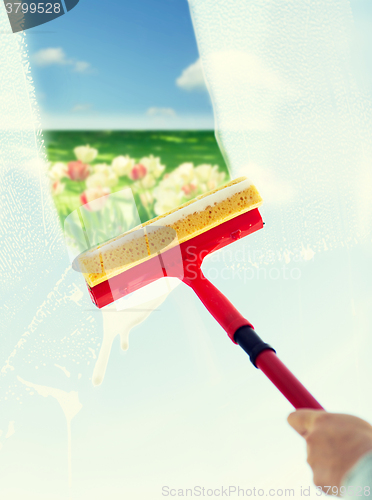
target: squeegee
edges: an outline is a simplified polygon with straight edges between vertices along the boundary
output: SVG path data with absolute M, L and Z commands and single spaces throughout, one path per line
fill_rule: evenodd
M 88 250 L 78 256 L 74 264 L 84 275 L 92 301 L 99 309 L 163 277 L 178 278 L 193 289 L 206 308 L 226 332 L 233 343 L 239 345 L 248 355 L 253 365 L 262 371 L 296 409 L 302 408 L 323 409 L 320 404 L 280 360 L 271 346 L 263 341 L 256 333 L 253 326 L 233 305 L 203 274 L 201 267 L 204 257 L 262 228 L 263 222 L 258 208 L 262 203 L 262 199 L 256 188 L 244 176 L 231 181 L 223 186 L 200 196 L 174 210 L 149 221 L 136 228 Z

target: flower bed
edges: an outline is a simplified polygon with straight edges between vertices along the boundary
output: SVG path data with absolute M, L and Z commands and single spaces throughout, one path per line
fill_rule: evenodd
M 73 151 L 75 158 L 67 162 L 55 162 L 50 164 L 49 169 L 52 191 L 61 220 L 80 205 L 87 204 L 88 210 L 97 211 L 102 210 L 105 200 L 105 195 L 130 187 L 133 193 L 142 222 L 164 213 L 201 194 L 217 187 L 226 181 L 226 173 L 220 170 L 218 165 L 205 164 L 195 165 L 191 162 L 183 163 L 171 171 L 167 171 L 166 166 L 162 163 L 161 158 L 151 155 L 140 158 L 132 158 L 128 154 L 115 157 L 110 164 L 97 162 L 98 149 L 86 145 L 75 147 Z M 103 199 L 101 203 L 93 200 Z

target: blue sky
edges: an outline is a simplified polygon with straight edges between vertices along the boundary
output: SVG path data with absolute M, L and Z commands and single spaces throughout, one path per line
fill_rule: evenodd
M 64 122 L 90 121 L 104 121 L 107 116 L 114 124 L 115 116 L 139 125 L 141 121 L 149 123 L 164 120 L 177 123 L 180 116 L 199 117 L 201 127 L 206 123 L 212 128 L 212 110 L 209 97 L 198 79 L 198 67 L 192 76 L 191 91 L 184 78 L 185 89 L 175 83 L 184 70 L 197 61 L 198 53 L 187 0 L 139 0 L 135 2 L 119 1 L 80 0 L 79 4 L 71 12 L 47 25 L 28 30 L 29 51 L 39 103 L 47 124 L 54 121 Z
M 213 128 L 213 114 L 210 99 L 203 85 L 201 69 L 195 64 L 199 56 L 187 0 L 137 0 L 133 3 L 126 0 L 80 0 L 79 4 L 67 14 L 46 25 L 34 28 L 27 32 L 32 71 L 41 112 L 43 128 Z M 367 71 L 368 86 L 372 81 L 372 49 L 372 8 L 370 0 L 351 0 L 361 51 L 360 63 Z

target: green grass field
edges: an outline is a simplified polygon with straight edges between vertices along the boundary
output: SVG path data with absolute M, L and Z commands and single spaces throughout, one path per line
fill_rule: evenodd
M 49 161 L 54 162 L 61 161 L 66 162 L 74 159 L 73 150 L 76 146 L 88 144 L 99 150 L 99 155 L 96 159 L 96 163 L 110 163 L 115 156 L 127 154 L 137 159 L 152 154 L 160 157 L 168 170 L 172 170 L 180 164 L 186 162 L 192 162 L 196 165 L 204 163 L 218 164 L 221 170 L 226 170 L 224 161 L 217 144 L 213 131 L 106 131 L 50 131 L 44 133 Z
M 220 170 L 228 174 L 225 163 L 217 144 L 213 131 L 46 131 L 44 134 L 49 162 L 67 162 L 75 159 L 73 149 L 78 146 L 87 144 L 99 150 L 99 154 L 94 163 L 105 163 L 110 164 L 113 159 L 120 155 L 128 155 L 138 160 L 142 157 L 152 155 L 160 157 L 162 162 L 166 167 L 165 172 L 169 172 L 181 164 L 187 162 L 192 162 L 195 166 L 206 163 L 219 166 Z M 81 204 L 79 196 L 84 191 L 84 182 L 76 182 L 64 178 L 65 188 L 63 193 L 55 197 L 56 206 L 62 222 L 68 214 L 74 210 Z M 130 181 L 122 179 L 113 191 L 117 191 L 129 185 Z

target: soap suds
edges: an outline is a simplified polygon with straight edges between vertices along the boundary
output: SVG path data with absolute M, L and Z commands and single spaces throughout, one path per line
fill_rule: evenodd
M 247 238 L 246 247 L 253 241 L 257 251 L 254 260 L 258 264 L 276 262 L 279 254 L 291 252 L 308 260 L 311 254 L 359 243 L 371 235 L 370 196 L 372 189 L 372 115 L 369 97 L 359 85 L 364 75 L 359 75 L 352 62 L 361 55 L 352 52 L 358 48 L 353 37 L 353 21 L 349 1 L 327 2 L 299 0 L 290 4 L 276 0 L 265 1 L 229 0 L 217 3 L 213 0 L 189 0 L 205 80 L 213 102 L 216 136 L 233 178 L 244 175 L 252 179 L 264 200 L 261 212 L 266 224 L 260 235 Z M 312 252 L 302 251 L 310 247 Z
M 71 372 L 71 365 L 82 365 L 79 371 L 83 374 L 88 360 L 88 347 L 96 348 L 98 339 L 97 331 L 100 320 L 99 314 L 93 316 L 89 309 L 91 303 L 81 276 L 71 270 L 58 215 L 51 194 L 47 160 L 27 50 L 26 33 L 9 33 L 9 22 L 4 6 L 0 11 L 0 28 L 3 49 L 0 53 L 1 83 L 0 116 L 0 211 L 1 215 L 0 234 L 0 306 L 1 330 L 6 341 L 0 344 L 0 403 L 11 400 L 22 406 L 23 401 L 18 392 L 16 374 L 27 370 L 27 378 L 31 378 L 33 372 L 40 376 L 46 373 L 55 374 L 57 364 L 66 373 Z
M 15 432 L 15 423 L 14 421 L 10 421 L 8 426 L 8 430 L 7 433 L 5 437 L 7 439 L 11 437 Z
M 61 366 L 55 363 L 54 366 L 58 368 L 63 371 L 66 376 L 69 377 L 70 377 L 70 373 L 66 368 L 66 367 Z
M 97 359 L 96 358 L 95 350 L 93 348 L 89 347 L 88 346 L 88 350 L 89 350 L 91 354 L 93 359 Z

